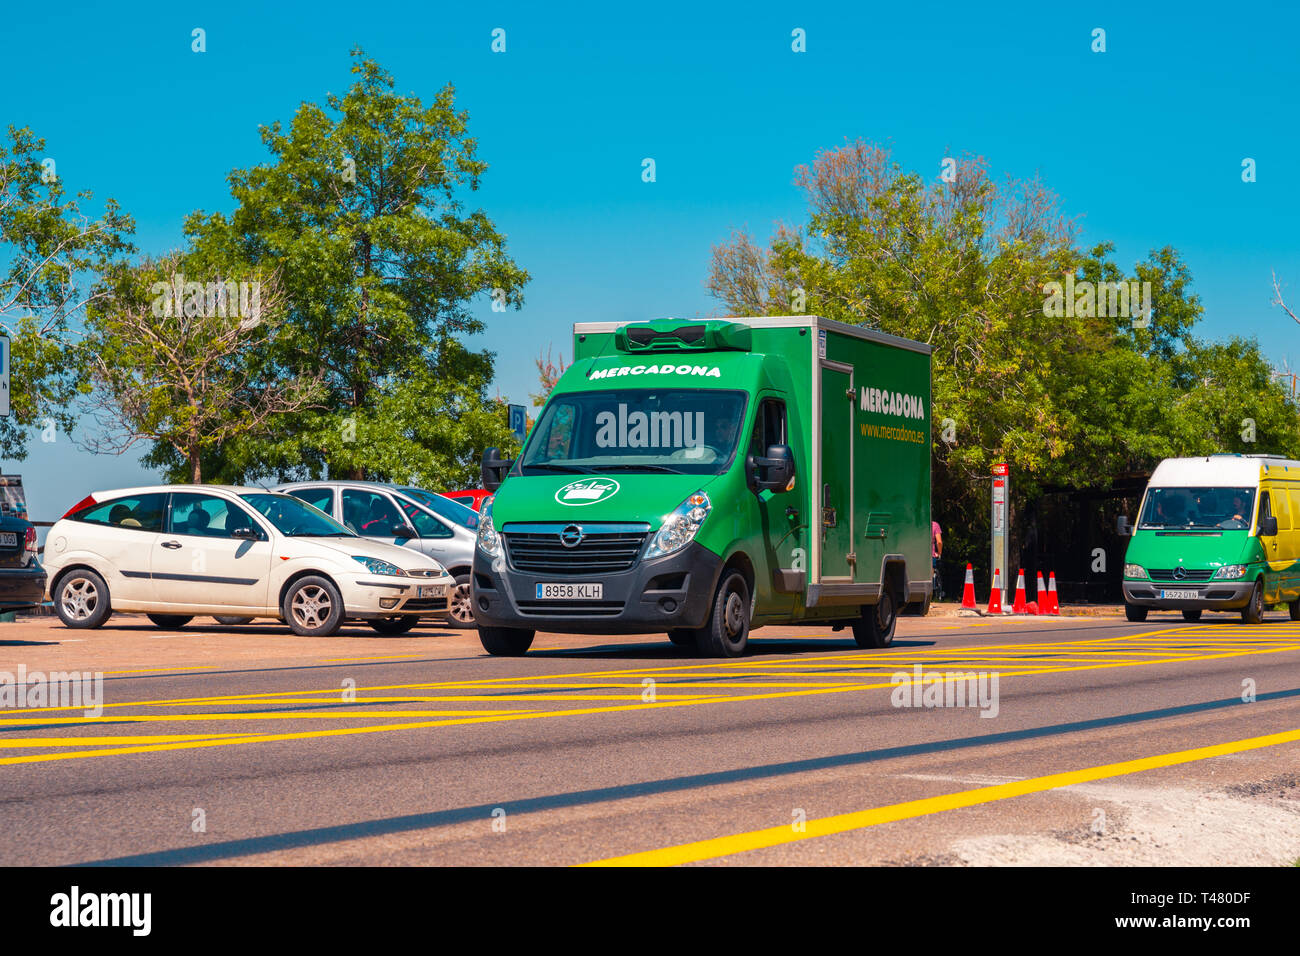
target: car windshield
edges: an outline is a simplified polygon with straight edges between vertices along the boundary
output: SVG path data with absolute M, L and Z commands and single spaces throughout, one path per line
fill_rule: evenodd
M 564 394 L 551 399 L 533 429 L 518 468 L 523 475 L 600 473 L 614 471 L 721 475 L 733 458 L 745 410 L 746 394 L 740 391 L 666 388 L 662 389 L 625 389 Z
M 479 514 L 474 510 L 440 494 L 413 487 L 400 487 L 395 489 L 402 495 L 443 518 L 471 530 L 478 529 Z
M 289 536 L 311 537 L 356 536 L 355 534 L 318 509 L 288 494 L 266 493 L 252 493 L 239 496 L 275 526 L 280 533 Z
M 1155 487 L 1148 490 L 1146 502 L 1139 521 L 1138 529 L 1165 529 L 1244 530 L 1251 526 L 1255 490 L 1251 488 L 1187 487 Z

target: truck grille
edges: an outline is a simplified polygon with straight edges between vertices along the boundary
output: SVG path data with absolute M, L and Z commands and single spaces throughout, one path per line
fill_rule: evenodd
M 511 565 L 515 570 L 532 574 L 586 576 L 627 571 L 634 566 L 649 530 L 646 526 L 621 526 L 616 530 L 602 530 L 582 528 L 583 538 L 576 546 L 566 547 L 561 543 L 560 532 L 575 525 L 555 525 L 553 530 L 530 524 L 527 531 L 506 529 L 503 533 Z
M 1183 578 L 1175 578 L 1175 569 L 1153 569 L 1148 570 L 1149 578 L 1154 581 L 1167 582 L 1202 582 L 1210 580 L 1213 574 L 1212 570 L 1199 570 L 1185 569 Z
M 582 617 L 591 618 L 614 617 L 622 612 L 624 605 L 621 601 L 578 601 L 570 602 L 536 601 L 517 601 L 520 614 L 546 617 L 562 616 L 567 618 Z

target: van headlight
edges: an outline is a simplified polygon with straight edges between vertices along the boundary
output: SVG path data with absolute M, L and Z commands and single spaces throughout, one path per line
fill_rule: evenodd
M 710 498 L 702 491 L 696 491 L 666 517 L 661 527 L 651 540 L 644 556 L 647 559 L 661 557 L 678 551 L 692 541 L 711 509 Z
M 491 512 L 492 499 L 487 499 L 479 516 L 477 535 L 477 547 L 486 555 L 494 558 L 501 556 L 501 545 L 500 538 L 495 529 Z
M 1219 568 L 1213 574 L 1213 579 L 1238 579 L 1244 577 L 1247 571 L 1247 565 L 1226 565 Z
M 1147 573 L 1143 566 L 1135 564 L 1125 564 L 1124 569 L 1124 577 L 1127 579 L 1147 579 Z

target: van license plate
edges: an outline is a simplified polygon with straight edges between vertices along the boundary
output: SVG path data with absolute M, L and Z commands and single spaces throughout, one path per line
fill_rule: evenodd
M 1193 600 L 1199 598 L 1199 591 L 1192 589 L 1167 589 L 1161 591 L 1161 599 L 1168 600 Z
M 446 593 L 446 585 L 426 585 L 417 587 L 417 597 L 421 598 L 432 597 L 443 597 Z
M 0 533 L 0 546 L 9 547 L 17 547 L 17 542 L 16 533 Z
M 541 600 L 559 600 L 566 599 L 589 600 L 598 600 L 603 598 L 603 583 L 584 583 L 578 584 L 556 583 L 537 583 L 536 588 L 536 599 Z

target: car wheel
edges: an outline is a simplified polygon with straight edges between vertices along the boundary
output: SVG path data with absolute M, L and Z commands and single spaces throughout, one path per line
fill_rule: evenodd
M 470 573 L 463 573 L 455 576 L 455 581 L 449 603 L 448 610 L 448 626 L 457 629 L 473 629 L 476 625 L 471 604 L 472 594 L 471 583 L 472 579 Z
M 743 655 L 747 649 L 751 604 L 749 590 L 744 577 L 739 571 L 733 570 L 724 574 L 716 591 L 710 616 L 705 625 L 695 633 L 697 647 L 703 655 L 713 657 L 735 657 Z
M 1288 607 L 1290 620 L 1295 621 L 1300 621 L 1300 600 L 1289 602 Z
M 377 632 L 383 635 L 400 635 L 408 632 L 415 627 L 419 620 L 419 615 L 405 615 L 396 617 L 370 620 L 369 625 Z
M 248 624 L 253 620 L 253 617 L 224 615 L 218 615 L 213 618 L 220 624 L 228 626 L 236 626 Z
M 1142 622 L 1146 620 L 1148 615 L 1149 610 L 1147 607 L 1134 605 L 1125 603 L 1125 617 L 1130 622 Z
M 479 627 L 478 632 L 482 646 L 492 656 L 522 656 L 527 652 L 534 640 L 535 630 L 495 627 Z
M 281 609 L 284 619 L 294 633 L 303 636 L 328 636 L 334 634 L 342 624 L 343 614 L 342 599 L 335 585 L 327 578 L 312 575 L 296 580 L 285 593 Z
M 696 641 L 695 630 L 687 628 L 670 629 L 667 633 L 668 638 L 674 645 L 686 647 L 696 647 Z
M 69 628 L 95 628 L 101 626 L 111 613 L 111 601 L 108 588 L 101 576 L 91 570 L 77 569 L 66 574 L 59 579 L 54 603 L 56 612 L 62 622 Z
M 1264 610 L 1263 595 L 1263 584 L 1262 579 L 1256 581 L 1249 603 L 1241 611 L 1241 616 L 1244 623 L 1255 625 L 1262 623 Z
M 193 618 L 192 616 L 178 615 L 170 615 L 148 614 L 147 616 L 152 623 L 158 627 L 165 630 L 172 630 L 181 628 L 190 622 Z
M 1198 609 L 1182 610 L 1182 616 L 1185 621 L 1192 622 L 1196 622 L 1200 620 L 1202 616 L 1202 610 Z
M 855 641 L 860 648 L 884 648 L 892 644 L 896 627 L 898 602 L 895 594 L 887 586 L 882 589 L 879 599 L 875 605 L 867 607 L 860 620 L 851 625 Z

